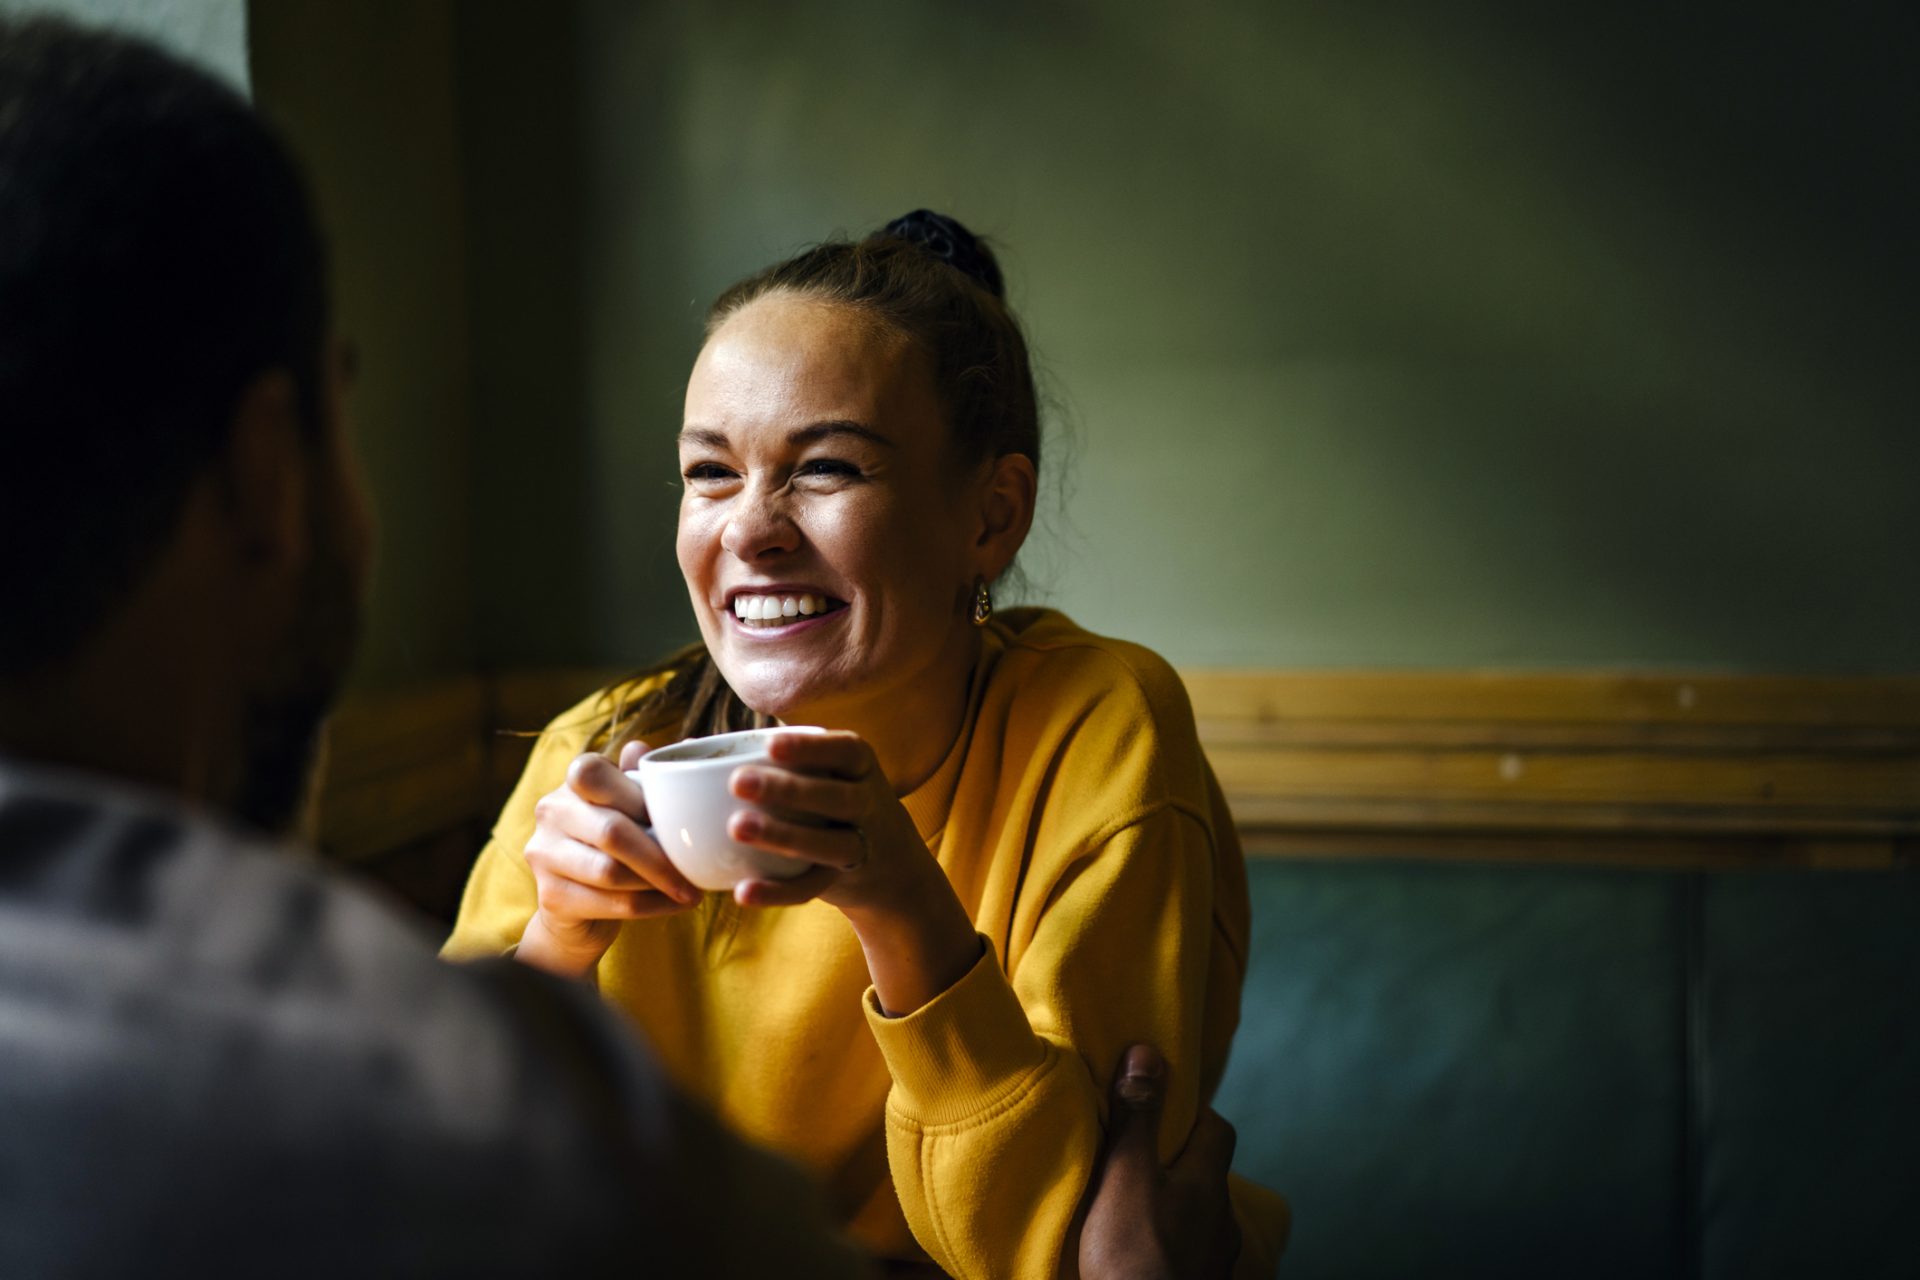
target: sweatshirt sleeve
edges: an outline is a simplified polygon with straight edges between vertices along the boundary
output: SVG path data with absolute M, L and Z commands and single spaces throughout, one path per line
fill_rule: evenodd
M 893 1078 L 887 1111 L 888 1152 L 897 1192 L 915 1236 L 943 1268 L 957 1278 L 1055 1275 L 1100 1148 L 1108 1081 L 1126 1045 L 1146 1040 L 1169 1060 L 1169 1087 L 1160 1142 L 1163 1160 L 1177 1154 L 1196 1118 L 1203 1090 L 1202 1035 L 1210 966 L 1221 953 L 1213 940 L 1212 838 L 1198 817 L 1169 805 L 1130 823 L 1072 862 L 1051 887 L 1040 923 L 1011 965 L 989 945 L 979 962 L 954 986 L 905 1018 L 888 1018 L 869 989 L 866 1015 Z M 1241 1274 L 1272 1274 L 1258 1247 L 1244 1252 Z M 1264 1233 L 1243 1226 L 1243 1237 L 1253 1242 Z M 1239 973 L 1212 978 L 1238 986 Z

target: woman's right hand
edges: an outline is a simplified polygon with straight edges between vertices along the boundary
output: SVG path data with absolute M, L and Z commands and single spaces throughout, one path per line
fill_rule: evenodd
M 536 802 L 534 831 L 524 853 L 538 889 L 538 906 L 515 953 L 521 961 L 564 977 L 579 978 L 591 973 L 616 936 L 622 921 L 669 915 L 690 908 L 702 895 L 667 860 L 656 841 L 642 828 L 648 813 L 639 783 L 625 775 L 646 751 L 643 743 L 626 743 L 618 766 L 599 753 L 583 753 L 570 764 L 565 783 Z

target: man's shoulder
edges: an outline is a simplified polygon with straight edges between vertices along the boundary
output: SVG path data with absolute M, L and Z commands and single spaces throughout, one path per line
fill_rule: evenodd
M 676 1112 L 664 1079 L 589 992 L 508 963 L 457 967 L 438 960 L 425 929 L 398 907 L 317 862 L 189 812 L 113 790 L 0 773 L 0 1007 L 0 1126 L 10 1137 L 1 1161 L 33 1174 L 33 1193 L 0 1213 L 44 1216 L 43 1237 L 72 1243 L 111 1228 L 148 1238 L 167 1234 L 164 1212 L 199 1214 L 238 1195 L 257 1219 L 308 1243 L 330 1218 L 350 1238 L 438 1239 L 441 1261 L 513 1254 L 507 1214 L 492 1222 L 483 1210 L 514 1204 L 520 1228 L 604 1211 L 652 1177 L 640 1153 L 669 1151 Z M 87 1188 L 122 1187 L 124 1198 L 102 1205 Z M 71 1205 L 90 1203 L 89 1221 L 64 1222 Z
M 74 1045 L 108 1045 L 121 1032 L 149 1036 L 152 1057 L 190 1062 L 207 1039 L 247 1044 L 247 1062 L 257 1063 L 283 1056 L 324 1062 L 349 1074 L 373 1060 L 408 1059 L 416 1068 L 498 1031 L 492 980 L 438 963 L 426 927 L 397 904 L 305 853 L 297 852 L 161 797 L 74 776 L 9 769 L 0 775 L 0 908 L 9 926 L 0 932 L 0 979 L 16 1000 L 47 1001 L 50 1013 L 95 1023 Z

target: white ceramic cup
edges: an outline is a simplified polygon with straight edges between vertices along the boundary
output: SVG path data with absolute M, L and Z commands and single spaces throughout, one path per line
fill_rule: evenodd
M 813 726 L 779 726 L 690 739 L 649 752 L 628 775 L 638 781 L 646 797 L 651 831 L 670 862 L 695 886 L 708 891 L 731 891 L 741 879 L 790 879 L 808 870 L 808 863 L 736 842 L 727 833 L 728 818 L 742 809 L 757 807 L 732 795 L 728 785 L 733 772 L 743 765 L 768 761 L 771 738 L 782 733 L 822 734 L 827 730 Z

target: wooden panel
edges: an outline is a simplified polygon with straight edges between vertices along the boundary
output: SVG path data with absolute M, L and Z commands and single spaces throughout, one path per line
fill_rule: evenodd
M 1208 670 L 1183 671 L 1197 718 L 1232 722 L 1381 721 L 1396 724 L 1449 721 L 1511 724 L 1604 724 L 1648 727 L 1714 725 L 1920 729 L 1920 677 L 1797 677 L 1566 673 Z
M 1275 799 L 1228 792 L 1228 801 L 1243 832 L 1279 830 L 1522 833 L 1607 836 L 1618 835 L 1712 837 L 1787 835 L 1806 838 L 1881 839 L 1913 834 L 1915 824 L 1909 813 L 1891 820 L 1875 815 L 1863 816 L 1844 810 L 1761 812 L 1682 806 L 1589 805 L 1585 806 L 1457 802 L 1441 802 L 1418 796 L 1376 796 L 1332 800 L 1313 798 Z
M 624 672 L 605 668 L 566 668 L 502 672 L 484 681 L 489 694 L 493 729 L 506 733 L 535 734 L 563 711 L 622 676 Z
M 1920 823 L 1920 680 L 1561 674 L 1195 671 L 1185 674 L 1207 748 L 1250 850 L 1267 855 L 1475 857 L 1640 865 L 1901 866 Z
M 324 853 L 351 861 L 372 860 L 455 829 L 484 833 L 523 766 L 538 730 L 560 712 L 616 676 L 604 670 L 566 669 L 517 672 L 500 677 L 469 676 L 413 688 L 357 694 L 347 699 L 330 724 L 313 834 Z
M 356 695 L 346 701 L 329 726 L 317 805 L 316 837 L 323 852 L 348 860 L 366 860 L 475 819 L 485 800 L 487 725 L 485 694 L 478 679 L 467 678 L 393 692 Z
M 1746 755 L 1637 751 L 1487 751 L 1475 748 L 1406 750 L 1394 747 L 1304 749 L 1288 744 L 1269 747 L 1235 744 L 1208 748 L 1223 788 L 1237 796 L 1322 799 L 1414 797 L 1443 807 L 1455 803 L 1538 806 L 1569 805 L 1757 811 L 1785 816 L 1812 811 L 1844 813 L 1907 830 L 1920 814 L 1920 752 L 1824 755 L 1757 753 Z
M 481 683 L 470 676 L 397 690 L 358 694 L 347 698 L 329 721 L 325 767 L 328 784 L 387 774 L 443 753 L 457 742 L 477 735 L 485 726 L 486 708 Z
M 525 766 L 541 730 L 563 712 L 626 673 L 602 668 L 570 668 L 500 673 L 487 681 L 493 729 L 488 746 L 488 823 L 510 793 Z
M 1426 829 L 1281 828 L 1256 826 L 1244 834 L 1245 851 L 1250 858 L 1381 859 L 1557 865 L 1603 865 L 1623 868 L 1717 870 L 1741 868 L 1890 870 L 1915 866 L 1915 841 L 1863 839 L 1824 840 L 1760 835 L 1746 838 L 1663 836 L 1595 832 L 1578 835 L 1546 834 L 1533 831 L 1441 831 Z
M 433 759 L 418 761 L 382 778 L 369 778 L 350 785 L 330 785 L 324 794 L 318 834 L 322 851 L 347 860 L 365 860 L 474 820 L 483 794 L 484 761 L 478 741 Z

